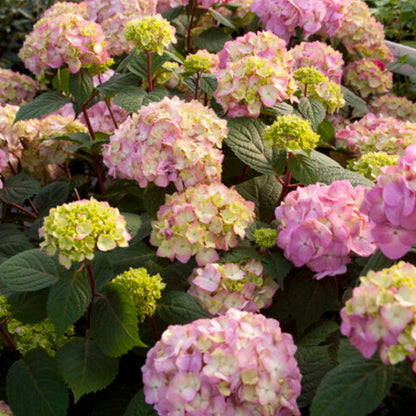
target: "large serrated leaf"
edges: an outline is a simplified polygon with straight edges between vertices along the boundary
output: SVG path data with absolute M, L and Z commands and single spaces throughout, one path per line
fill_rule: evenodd
M 114 103 L 127 111 L 131 112 L 135 112 L 141 108 L 139 107 L 145 106 L 153 102 L 161 101 L 165 96 L 169 95 L 169 91 L 162 87 L 157 87 L 151 93 L 147 93 L 140 88 L 136 87 L 130 87 L 130 88 L 121 90 L 114 98 Z
M 236 29 L 233 23 L 226 17 L 222 14 L 211 8 L 208 8 L 208 10 L 212 16 L 216 21 L 224 26 L 235 30 Z
M 28 238 L 24 232 L 19 226 L 12 224 L 0 224 L 0 256 L 5 258 L 9 258 L 21 252 L 31 249 L 33 247 Z
M 337 331 L 339 331 L 339 326 L 336 322 L 329 320 L 322 320 L 311 328 L 306 334 L 301 337 L 301 339 L 296 341 L 296 345 L 301 346 L 299 345 L 306 346 L 317 346 L 328 338 L 328 336 Z
M 126 227 L 132 238 L 129 242 L 129 245 L 131 245 L 139 242 L 146 237 L 150 235 L 151 231 L 151 216 L 147 213 L 140 215 L 129 213 L 122 212 L 122 214 L 126 220 Z
M 27 353 L 24 358 L 14 363 L 8 372 L 6 388 L 7 400 L 15 416 L 66 416 L 69 402 L 69 392 L 59 374 L 55 360 L 48 355 L 43 349 L 36 349 Z
M 333 166 L 323 166 L 321 170 L 319 170 L 318 174 L 318 178 L 319 182 L 326 184 L 330 184 L 337 180 L 349 180 L 352 185 L 355 186 L 359 185 L 368 188 L 374 187 L 374 183 L 360 174 L 343 168 L 340 165 L 339 167 Z
M 394 261 L 388 258 L 378 249 L 368 260 L 360 275 L 364 276 L 370 271 L 378 271 L 391 266 L 392 265 Z
M 8 203 L 20 203 L 36 194 L 41 188 L 39 181 L 22 172 L 4 181 L 2 190 L 0 188 L 0 198 L 3 202 Z
M 237 185 L 236 188 L 239 193 L 246 199 L 255 203 L 255 213 L 257 218 L 266 222 L 267 224 L 274 215 L 274 211 L 277 205 L 282 190 L 282 186 L 278 181 L 274 175 L 262 175 L 249 180 Z
M 209 318 L 210 316 L 202 307 L 198 301 L 192 296 L 186 293 L 177 291 L 172 291 L 164 294 L 159 302 L 158 312 L 162 320 L 170 324 L 177 324 L 181 325 L 186 324 L 198 319 L 205 318 Z
M 109 385 L 116 377 L 118 370 L 119 360 L 108 356 L 103 353 L 96 343 L 89 339 L 79 339 L 63 346 L 58 352 L 56 358 L 64 380 L 73 392 L 75 403 L 85 394 L 101 390 Z
M 276 251 L 268 254 L 263 257 L 262 263 L 266 272 L 270 274 L 279 285 L 283 291 L 285 286 L 284 283 L 285 279 L 289 273 L 292 268 L 292 264 L 285 258 L 282 251 Z
M 265 125 L 257 119 L 244 117 L 240 118 L 234 118 L 228 119 L 228 123 L 229 132 L 225 142 L 240 160 L 258 172 L 265 174 L 274 174 L 274 160 L 278 159 L 279 152 L 274 148 L 265 147 L 263 137 Z
M 140 339 L 138 333 L 138 322 L 137 313 L 133 301 L 125 288 L 118 284 L 109 282 L 106 286 L 104 296 L 97 299 L 94 304 L 91 316 L 91 327 L 89 335 L 99 346 L 104 353 L 111 357 L 118 357 L 126 353 L 132 348 L 136 346 L 147 347 Z
M 3 262 L 0 266 L 0 279 L 7 287 L 16 292 L 33 291 L 39 290 L 52 285 L 56 283 L 60 277 L 61 269 L 55 257 L 48 257 L 45 253 L 38 249 L 33 249 L 22 252 Z
M 205 49 L 212 53 L 216 53 L 223 49 L 225 42 L 232 40 L 232 37 L 228 34 L 221 28 L 213 26 L 203 32 L 195 38 L 195 45 L 200 49 Z
M 313 131 L 317 131 L 319 124 L 325 119 L 326 113 L 325 109 L 322 104 L 318 101 L 312 98 L 302 97 L 300 100 L 299 106 L 298 108 L 300 112 L 306 119 L 310 121 Z
M 61 94 L 57 92 L 46 92 L 39 96 L 34 99 L 31 103 L 23 105 L 20 107 L 16 115 L 15 122 L 28 119 L 37 118 L 53 113 L 58 110 L 66 104 L 70 102 L 70 99 Z
M 126 74 L 116 74 L 107 81 L 98 85 L 97 88 L 99 91 L 105 94 L 116 94 L 122 90 L 126 88 L 136 87 L 140 86 L 141 78 L 131 73 Z
M 376 408 L 387 394 L 391 386 L 393 378 L 393 366 L 389 366 L 382 363 L 377 355 L 373 358 L 367 361 L 364 357 L 348 360 L 343 362 L 328 372 L 322 380 L 318 388 L 310 409 L 311 416 L 331 416 L 335 415 L 340 416 L 365 416 Z
M 333 366 L 328 351 L 329 346 L 299 346 L 295 356 L 297 361 L 302 375 L 301 386 L 301 395 L 298 399 L 297 402 L 300 408 L 307 406 L 312 402 L 317 388 L 320 382 L 327 372 L 331 370 Z
M 57 339 L 63 335 L 70 325 L 76 322 L 86 311 L 91 299 L 91 291 L 88 276 L 84 270 L 81 272 L 66 272 L 64 276 L 52 287 L 49 295 L 47 304 L 48 318 L 54 323 L 57 333 Z
M 147 404 L 145 400 L 144 394 L 141 389 L 133 398 L 129 404 L 123 416 L 157 416 L 158 414 L 151 405 Z
M 341 86 L 341 91 L 344 97 L 346 104 L 354 108 L 360 113 L 363 115 L 367 114 L 369 111 L 365 101 L 350 90 L 347 88 L 343 86 Z
M 142 78 L 143 79 L 147 79 L 147 58 L 145 53 L 141 52 L 140 54 L 133 54 L 126 67 L 134 74 Z M 166 62 L 171 58 L 166 54 L 161 55 L 155 54 L 151 54 L 151 76 L 153 77 L 158 70 Z
M 33 200 L 33 202 L 38 209 L 39 213 L 39 217 L 44 217 L 42 216 L 48 215 L 50 209 L 57 206 L 61 205 L 67 200 L 69 193 L 69 184 L 66 182 L 59 181 L 61 182 L 54 182 L 43 187 Z
M 24 323 L 35 323 L 44 320 L 47 316 L 46 304 L 49 292 L 48 287 L 39 291 L 31 292 L 14 292 L 7 296 L 7 299 L 10 305 L 10 311 L 14 319 L 16 319 Z
M 69 79 L 69 89 L 77 104 L 82 104 L 88 100 L 91 97 L 94 87 L 93 79 L 90 73 L 85 69 L 81 68 L 78 72 L 70 74 Z

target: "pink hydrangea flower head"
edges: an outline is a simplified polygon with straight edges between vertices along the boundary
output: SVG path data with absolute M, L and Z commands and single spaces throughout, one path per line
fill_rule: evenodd
M 174 415 L 190 416 L 213 415 L 289 415 L 300 415 L 296 400 L 300 393 L 301 375 L 294 355 L 297 349 L 290 334 L 282 333 L 278 321 L 259 315 L 234 309 L 230 309 L 225 316 L 209 319 L 201 319 L 182 326 L 169 326 L 155 346 L 148 352 L 146 362 L 142 369 L 145 399 L 147 403 L 152 404 L 160 416 Z
M 323 42 L 316 41 L 314 42 L 303 42 L 288 51 L 294 59 L 294 69 L 305 67 L 314 67 L 318 69 L 332 81 L 338 84 L 341 83 L 342 74 L 344 62 L 342 56 L 342 54 Z
M 406 148 L 404 156 L 400 157 L 396 166 L 387 166 L 381 168 L 381 173 L 378 178 L 376 186 L 367 192 L 363 208 L 368 213 L 369 217 L 375 224 L 372 234 L 380 250 L 388 257 L 392 259 L 396 259 L 400 258 L 409 251 L 412 245 L 416 243 L 416 207 L 415 203 L 416 199 L 416 144 Z
M 172 262 L 175 258 L 185 264 L 194 254 L 199 267 L 219 260 L 217 250 L 228 250 L 237 245 L 237 236 L 244 239 L 246 227 L 254 220 L 254 203 L 244 200 L 235 189 L 230 189 L 218 182 L 209 185 L 201 184 L 187 188 L 181 192 L 166 196 L 166 203 L 159 208 L 156 220 L 152 222 L 151 244 L 158 246 L 157 255 L 161 257 L 168 257 Z
M 57 2 L 50 7 L 43 13 L 43 17 L 58 17 L 64 14 L 75 14 L 79 15 L 84 18 L 88 18 L 86 2 L 85 1 L 80 3 L 68 2 Z
M 386 94 L 375 98 L 370 102 L 369 107 L 370 111 L 378 116 L 393 117 L 398 120 L 405 121 L 409 121 L 416 124 L 416 103 L 409 100 L 405 97 L 400 97 L 392 95 Z
M 0 174 L 1 174 L 4 168 L 8 166 L 8 158 L 6 153 L 0 148 Z M 4 188 L 3 187 L 3 184 L 0 178 L 0 189 Z
M 365 190 L 361 186 L 353 187 L 348 180 L 342 180 L 325 186 L 318 184 L 306 186 L 289 193 L 281 204 L 275 211 L 276 218 L 279 222 L 277 245 L 284 250 L 284 254 L 297 268 L 306 265 L 315 273 L 315 279 L 346 273 L 346 265 L 351 261 L 350 254 L 366 257 L 374 252 L 376 247 L 370 235 L 371 225 L 367 215 L 360 212 Z
M 368 6 L 363 0 L 351 0 L 347 8 L 347 12 L 340 28 L 336 33 L 331 34 L 335 39 L 340 40 L 346 48 L 351 58 L 356 59 L 366 58 L 383 62 L 386 65 L 393 61 L 393 55 L 385 43 L 384 29 L 382 24 L 375 19 L 371 14 Z
M 214 111 L 205 107 L 197 101 L 185 102 L 176 97 L 171 99 L 167 97 L 159 102 L 154 102 L 146 106 L 141 107 L 138 113 L 126 119 L 119 127 L 111 137 L 109 145 L 104 145 L 103 157 L 104 163 L 108 166 L 110 175 L 120 178 L 133 179 L 137 181 L 140 187 L 146 187 L 150 181 L 158 186 L 165 187 L 172 181 L 178 190 L 200 183 L 207 183 L 219 181 L 222 169 L 221 165 L 223 158 L 220 148 L 227 132 L 226 121 L 217 117 Z
M 11 409 L 7 403 L 2 400 L 0 400 L 0 411 L 2 416 L 13 416 L 13 413 Z
M 250 9 L 259 17 L 261 23 L 265 25 L 266 29 L 271 31 L 289 43 L 291 37 L 295 36 L 297 27 L 302 28 L 302 36 L 305 40 L 311 35 L 318 32 L 324 35 L 331 36 L 339 29 L 347 13 L 347 6 L 350 0 L 316 0 L 312 1 L 294 0 L 254 0 Z
M 348 64 L 344 70 L 344 82 L 349 86 L 358 94 L 362 97 L 365 98 L 372 94 L 380 94 L 385 93 L 392 88 L 393 82 L 392 73 L 385 69 L 381 69 L 377 63 L 370 59 L 363 59 L 358 61 L 353 61 Z
M 104 35 L 100 26 L 92 21 L 86 20 L 77 14 L 65 13 L 67 14 L 57 15 L 42 18 L 35 24 L 31 33 L 27 35 L 23 45 L 19 52 L 19 56 L 30 71 L 37 75 L 41 75 L 54 69 L 67 65 L 71 73 L 75 73 L 79 71 L 81 67 L 93 64 L 98 65 L 105 64 L 109 59 L 105 45 Z
M 369 358 L 379 349 L 380 357 L 385 364 L 396 364 L 407 358 L 412 364 L 412 369 L 416 373 L 416 333 L 414 329 L 416 324 L 416 267 L 409 263 L 400 262 L 391 267 L 375 272 L 370 270 L 367 275 L 360 278 L 360 285 L 354 289 L 352 298 L 347 301 L 345 306 L 341 311 L 342 322 L 341 327 L 341 333 L 349 338 L 351 343 L 358 348 L 364 357 Z
M 224 315 L 228 309 L 233 308 L 250 312 L 257 312 L 261 309 L 270 306 L 273 297 L 279 286 L 270 276 L 264 273 L 262 262 L 253 259 L 242 263 L 226 263 L 222 264 L 216 263 L 210 263 L 201 268 L 195 268 L 188 280 L 190 286 L 188 293 L 192 295 L 198 299 L 206 311 L 213 316 Z
M 90 200 L 81 200 L 65 204 L 50 210 L 49 215 L 45 217 L 43 225 L 39 230 L 39 235 L 46 240 L 40 243 L 40 247 L 45 250 L 46 254 L 52 256 L 58 251 L 60 264 L 69 269 L 74 261 L 92 260 L 97 249 L 101 251 L 108 251 L 118 247 L 127 247 L 131 237 L 126 228 L 126 221 L 117 208 L 112 208 L 106 201 L 100 202 L 91 197 Z
M 2 86 L 0 96 L 0 104 L 22 105 L 33 100 L 39 87 L 38 82 L 26 75 L 7 69 L 0 68 L 0 83 Z
M 151 15 L 155 14 L 157 0 L 136 0 L 132 1 L 128 0 L 84 0 L 89 18 L 99 23 L 101 23 L 108 19 L 113 17 L 118 14 L 126 16 L 134 16 L 135 19 L 145 15 Z
M 365 116 L 361 119 L 347 126 L 336 133 L 335 139 L 336 147 L 345 148 L 355 156 L 359 157 L 365 153 L 382 151 L 392 155 L 396 154 L 403 155 L 406 147 L 412 144 L 416 144 L 416 123 L 406 122 L 398 120 L 392 117 L 379 117 L 370 113 Z

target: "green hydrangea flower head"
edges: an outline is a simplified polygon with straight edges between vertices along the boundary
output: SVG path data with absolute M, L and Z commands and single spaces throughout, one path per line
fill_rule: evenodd
M 73 261 L 80 262 L 86 260 L 92 260 L 97 249 L 101 251 L 109 251 L 117 247 L 127 247 L 131 237 L 126 228 L 126 221 L 117 208 L 113 208 L 106 202 L 100 202 L 92 198 L 88 200 L 81 200 L 65 204 L 51 209 L 48 216 L 44 218 L 44 224 L 39 230 L 39 235 L 45 239 L 40 245 L 45 250 L 46 254 L 52 256 L 58 251 L 60 264 L 69 270 Z
M 145 268 L 130 268 L 130 269 L 117 276 L 113 281 L 113 282 L 121 285 L 127 289 L 133 300 L 140 322 L 143 322 L 146 316 L 151 316 L 155 313 L 157 306 L 157 301 L 160 299 L 162 290 L 164 289 L 166 285 L 159 274 L 150 276 Z
M 328 112 L 332 113 L 345 106 L 345 101 L 339 84 L 332 81 L 320 71 L 314 67 L 301 67 L 295 71 L 294 75 L 296 82 L 297 80 L 299 90 L 307 96 L 321 102 Z
M 269 248 L 273 247 L 277 245 L 277 231 L 276 229 L 266 228 L 261 228 L 256 230 L 255 229 L 254 235 L 255 241 L 258 246 Z
M 190 75 L 194 74 L 198 72 L 209 73 L 214 66 L 218 66 L 219 59 L 218 55 L 212 54 L 204 50 L 201 50 L 196 53 L 187 55 L 183 65 L 185 74 Z
M 165 49 L 168 48 L 171 43 L 176 43 L 175 32 L 175 28 L 170 24 L 168 20 L 164 19 L 159 13 L 155 15 L 144 16 L 143 18 L 133 20 L 127 23 L 124 33 L 126 40 L 130 41 L 134 41 L 138 51 L 143 51 L 143 50 L 157 53 L 158 55 L 162 55 Z
M 381 167 L 385 166 L 396 165 L 399 158 L 399 155 L 393 155 L 385 153 L 386 152 L 371 152 L 364 154 L 357 160 L 349 161 L 349 166 L 347 167 L 351 170 L 356 171 L 376 183 L 378 177 L 381 172 Z
M 266 147 L 271 147 L 276 146 L 279 151 L 286 150 L 293 153 L 304 151 L 309 154 L 317 145 L 319 137 L 312 129 L 309 121 L 292 114 L 279 116 L 271 126 L 266 127 L 264 134 L 264 139 Z

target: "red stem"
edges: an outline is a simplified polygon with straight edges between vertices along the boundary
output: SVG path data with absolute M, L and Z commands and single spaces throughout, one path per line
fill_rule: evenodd
M 147 73 L 148 91 L 149 92 L 151 92 L 153 89 L 153 85 L 151 74 L 151 52 L 147 50 L 145 51 L 146 55 Z
M 200 71 L 197 71 L 196 75 L 195 88 L 194 99 L 197 100 L 198 100 L 198 93 L 199 85 L 200 75 Z
M 153 316 L 149 316 L 149 320 L 152 332 L 153 337 L 156 343 L 159 339 L 158 332 L 157 333 L 156 323 Z
M 191 51 L 191 33 L 195 16 L 196 12 L 197 2 L 196 0 L 193 0 L 193 4 L 191 14 L 190 21 L 187 34 L 187 53 L 188 55 Z
M 277 205 L 279 206 L 289 191 L 291 178 L 291 173 L 288 166 L 290 160 L 293 155 L 293 153 L 289 151 L 288 157 L 286 163 L 286 172 L 285 179 L 283 183 L 283 188 L 278 201 Z

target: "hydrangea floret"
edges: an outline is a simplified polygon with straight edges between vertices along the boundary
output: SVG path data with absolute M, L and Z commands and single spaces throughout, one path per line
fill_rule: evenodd
M 323 42 L 316 41 L 314 42 L 302 42 L 289 50 L 289 54 L 294 58 L 294 69 L 305 67 L 312 67 L 316 68 L 332 81 L 338 84 L 341 83 L 344 61 L 342 57 L 342 54 Z
M 361 207 L 366 190 L 360 186 L 353 187 L 347 179 L 342 181 L 335 181 L 329 185 L 313 184 L 289 193 L 275 211 L 276 218 L 279 222 L 278 231 L 277 245 L 284 250 L 284 256 L 297 267 L 307 265 L 312 271 L 316 272 L 314 278 L 321 279 L 326 276 L 338 275 L 346 272 L 346 266 L 351 260 L 350 255 L 354 254 L 363 257 L 367 257 L 375 251 L 376 247 L 371 236 L 372 225 L 367 215 L 361 212 Z
M 190 286 L 188 293 L 192 295 L 198 299 L 205 310 L 213 316 L 224 315 L 229 309 L 233 308 L 250 312 L 257 312 L 261 309 L 270 306 L 273 297 L 279 286 L 270 276 L 264 273 L 263 266 L 260 261 L 253 259 L 247 262 L 218 264 L 220 263 L 210 263 L 201 268 L 196 268 L 192 273 L 188 279 Z
M 0 177 L 4 167 L 5 169 L 8 165 L 8 158 L 6 153 L 1 149 L 0 150 Z M 3 184 L 0 178 L 0 189 L 4 188 L 3 187 Z
M 219 257 L 216 250 L 228 250 L 238 244 L 237 236 L 244 239 L 246 227 L 254 220 L 254 203 L 244 200 L 235 189 L 230 189 L 221 183 L 214 183 L 209 185 L 202 184 L 187 188 L 183 192 L 167 195 L 165 204 L 160 207 L 157 216 L 157 220 L 152 222 L 152 231 L 150 239 L 150 243 L 158 247 L 157 255 L 161 257 L 168 257 L 172 262 L 175 258 L 185 264 L 195 254 L 198 267 L 217 261 Z
M 351 170 L 356 171 L 376 183 L 377 179 L 381 172 L 381 167 L 386 166 L 392 165 L 396 165 L 399 158 L 399 155 L 391 155 L 384 152 L 370 152 L 365 154 L 364 154 L 357 160 L 352 160 L 348 162 L 348 168 Z
M 277 230 L 270 228 L 260 228 L 255 230 L 254 235 L 255 241 L 258 246 L 267 248 L 271 248 L 277 245 Z
M 134 268 L 130 267 L 130 268 L 117 276 L 113 280 L 113 282 L 119 284 L 125 288 L 131 296 L 140 322 L 144 321 L 146 317 L 151 316 L 155 313 L 157 306 L 157 302 L 161 297 L 161 293 L 166 285 L 159 274 L 153 275 L 149 275 L 145 268 Z
M 33 100 L 39 87 L 38 82 L 26 75 L 7 69 L 0 68 L 0 85 L 2 86 L 0 94 L 0 104 L 22 105 L 26 102 L 29 102 Z
M 386 364 L 396 364 L 406 359 L 410 361 L 414 373 L 416 370 L 416 266 L 402 261 L 389 268 L 378 271 L 369 271 L 367 275 L 360 278 L 360 285 L 353 289 L 353 297 L 347 301 L 345 306 L 341 311 L 341 333 L 349 338 L 350 342 L 358 349 L 364 357 L 369 358 L 379 349 L 380 358 Z
M 392 95 L 386 94 L 375 98 L 370 102 L 369 107 L 370 111 L 378 116 L 393 117 L 398 120 L 411 122 L 416 124 L 416 103 L 409 100 L 405 97 L 400 97 Z
M 4 401 L 2 400 L 0 400 L 0 416 L 14 416 L 11 410 L 9 405 Z
M 390 88 L 391 90 L 393 83 L 393 75 L 381 64 L 370 59 L 365 58 L 365 59 L 350 62 L 344 69 L 344 82 L 362 97 L 366 98 L 370 95 L 387 93 Z
M 142 368 L 145 398 L 146 402 L 153 405 L 160 416 L 176 414 L 186 416 L 217 415 L 257 415 L 261 416 L 278 415 L 300 415 L 296 400 L 300 393 L 301 375 L 294 355 L 297 349 L 290 334 L 281 332 L 279 321 L 256 314 L 230 309 L 225 316 L 209 319 L 201 319 L 182 326 L 169 326 L 155 346 L 148 352 L 146 362 Z
M 135 19 L 127 23 L 125 31 L 125 38 L 129 41 L 134 41 L 138 51 L 145 51 L 154 52 L 161 56 L 167 47 L 168 48 L 171 43 L 176 43 L 175 33 L 176 31 L 174 27 L 170 24 L 168 20 L 165 19 L 159 14 L 151 16 L 145 16 L 140 19 Z
M 309 120 L 305 120 L 298 116 L 293 114 L 288 114 L 276 118 L 272 125 L 266 127 L 264 134 L 264 142 L 267 147 L 272 147 L 276 146 L 278 150 L 282 151 L 285 150 L 294 153 L 304 151 L 308 153 L 315 148 L 319 140 L 319 136 L 312 130 Z
M 372 234 L 380 250 L 388 257 L 392 259 L 396 259 L 400 258 L 409 251 L 412 245 L 416 243 L 416 208 L 415 204 L 416 198 L 416 144 L 406 148 L 404 156 L 400 157 L 396 166 L 387 166 L 381 168 L 381 173 L 378 178 L 377 183 L 371 190 L 367 192 L 363 206 L 366 210 L 370 219 L 375 223 Z
M 335 143 L 337 147 L 346 149 L 358 158 L 365 153 L 382 151 L 391 154 L 403 155 L 406 147 L 412 144 L 416 144 L 416 123 L 406 122 L 398 120 L 392 117 L 379 117 L 370 113 L 365 116 L 360 120 L 350 124 L 336 133 L 335 139 Z
M 213 54 L 204 49 L 200 49 L 197 53 L 187 55 L 183 65 L 183 70 L 186 75 L 190 75 L 194 74 L 198 72 L 207 73 L 212 73 L 218 70 L 219 61 L 219 57 L 217 54 Z
M 58 251 L 59 263 L 69 270 L 73 261 L 80 262 L 86 260 L 92 260 L 97 249 L 101 251 L 109 251 L 117 247 L 127 247 L 131 237 L 126 228 L 126 221 L 117 208 L 113 208 L 106 202 L 100 202 L 92 198 L 88 200 L 81 200 L 65 204 L 51 209 L 48 216 L 44 217 L 44 224 L 39 230 L 39 235 L 45 239 L 40 245 L 47 255 L 53 256 Z
M 56 2 L 43 13 L 43 17 L 58 17 L 64 14 L 75 14 L 79 15 L 84 18 L 88 19 L 87 6 L 85 1 L 80 3 L 68 2 L 65 1 L 61 2 Z
M 345 101 L 339 84 L 329 80 L 323 73 L 314 67 L 303 67 L 298 69 L 293 73 L 301 93 L 322 103 L 329 113 L 332 113 L 345 106 Z
M 141 107 L 138 112 L 121 124 L 110 139 L 110 143 L 104 146 L 103 159 L 109 170 L 109 174 L 116 177 L 136 180 L 140 187 L 146 187 L 151 181 L 158 186 L 165 187 L 172 181 L 178 190 L 201 183 L 219 182 L 222 169 L 221 165 L 223 158 L 220 148 L 227 132 L 226 121 L 219 118 L 214 112 L 195 100 L 187 103 L 177 97 L 171 98 L 165 97 L 163 100 Z

